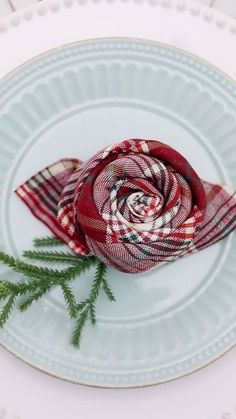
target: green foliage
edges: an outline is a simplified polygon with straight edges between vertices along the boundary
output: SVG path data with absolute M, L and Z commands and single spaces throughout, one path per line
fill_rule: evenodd
M 49 291 L 50 287 L 50 283 L 48 286 L 43 286 L 39 288 L 33 289 L 31 294 L 26 297 L 20 301 L 18 307 L 21 312 L 26 311 L 32 304 L 34 302 L 38 300 Z
M 8 301 L 7 302 L 3 307 L 0 314 L 0 327 L 3 327 L 6 322 L 8 319 L 10 315 L 14 305 L 15 300 L 15 296 L 13 292 L 9 297 Z
M 52 287 L 58 286 L 61 288 L 67 310 L 70 318 L 75 320 L 75 326 L 72 336 L 71 343 L 78 349 L 80 345 L 82 332 L 87 321 L 88 321 L 94 326 L 96 323 L 96 302 L 102 290 L 110 302 L 116 300 L 105 277 L 107 269 L 105 265 L 99 259 L 94 256 L 79 257 L 69 252 L 50 250 L 28 250 L 23 253 L 24 257 L 30 260 L 48 263 L 59 264 L 66 264 L 65 269 L 58 269 L 35 265 L 13 257 L 8 255 L 0 250 L 0 263 L 4 264 L 14 271 L 24 276 L 25 280 L 17 283 L 2 279 L 0 282 L 0 301 L 4 303 L 0 313 L 0 327 L 3 327 L 7 321 L 15 305 L 17 306 L 20 311 L 24 311 L 30 307 L 33 303 L 49 292 Z M 96 265 L 96 273 L 89 294 L 88 298 L 78 303 L 69 283 L 91 267 Z M 63 245 L 61 241 L 54 237 L 36 238 L 33 243 L 36 248 Z
M 50 236 L 46 237 L 40 238 L 35 238 L 33 241 L 33 243 L 34 247 L 38 248 L 43 247 L 63 246 L 64 244 L 62 241 L 54 236 Z
M 53 278 L 59 278 L 63 277 L 64 273 L 63 271 L 56 270 L 54 269 L 36 266 L 14 258 L 1 251 L 0 252 L 0 262 L 1 262 L 9 267 L 16 272 L 22 274 L 26 276 L 35 278 L 39 279 L 46 278 L 50 279 Z
M 97 267 L 95 276 L 88 298 L 77 305 L 77 310 L 81 313 L 76 322 L 72 337 L 71 342 L 74 347 L 79 348 L 80 345 L 82 332 L 86 321 L 90 321 L 93 326 L 96 324 L 96 309 L 95 305 L 98 298 L 101 290 L 103 289 L 106 295 L 110 301 L 115 301 L 115 298 L 110 288 L 106 279 L 105 279 L 107 268 L 105 264 L 98 260 Z
M 77 316 L 77 305 L 75 297 L 71 289 L 66 283 L 62 283 L 61 286 L 62 291 L 69 315 L 72 318 L 76 318 Z
M 69 264 L 71 263 L 74 264 L 78 264 L 79 261 L 83 261 L 87 259 L 92 260 L 96 260 L 95 256 L 90 256 L 80 257 L 74 254 L 68 252 L 56 251 L 47 251 L 29 250 L 23 252 L 23 256 L 29 259 L 37 261 L 46 262 Z

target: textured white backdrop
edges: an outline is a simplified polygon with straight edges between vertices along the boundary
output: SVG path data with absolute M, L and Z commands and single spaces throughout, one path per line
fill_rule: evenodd
M 236 0 L 195 0 L 196 2 L 215 8 L 232 16 L 236 18 Z M 40 1 L 41 0 L 0 0 L 0 17 L 3 17 L 14 11 L 28 6 L 34 3 L 36 3 Z M 0 418 L 1 419 L 1 415 Z
M 236 348 L 213 364 L 189 377 L 185 377 L 179 380 L 159 386 L 133 390 L 107 390 L 78 386 L 55 379 L 26 366 L 0 347 L 0 419 L 122 419 L 180 419 L 184 418 L 193 419 L 236 419 L 236 391 L 234 386 L 236 373 Z M 38 0 L 0 0 L 0 16 L 5 16 L 13 11 L 37 2 Z M 236 0 L 195 0 L 200 3 L 217 8 L 236 17 Z M 6 365 L 9 376 L 5 377 Z M 11 383 L 11 388 L 6 383 L 9 379 Z M 195 395 L 194 404 L 192 395 L 193 391 Z

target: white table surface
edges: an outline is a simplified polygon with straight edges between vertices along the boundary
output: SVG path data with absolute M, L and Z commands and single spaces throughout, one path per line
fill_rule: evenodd
M 184 418 L 195 419 L 236 419 L 236 348 L 209 366 L 187 377 L 165 384 L 146 388 L 122 390 L 111 390 L 85 387 L 69 383 L 56 379 L 27 366 L 5 350 L 0 347 L 0 415 L 0 419 L 116 419 L 180 419 Z M 0 16 L 5 16 L 15 10 L 38 1 L 36 0 L 0 0 Z M 215 7 L 236 17 L 236 0 L 198 0 L 198 2 Z M 8 377 L 1 374 L 7 364 Z M 204 389 L 208 388 L 208 392 L 202 391 L 202 383 L 204 383 Z M 195 403 L 192 397 L 193 391 L 195 392 Z
M 135 389 L 103 389 L 81 386 L 53 378 L 30 367 L 28 373 L 24 363 L 20 362 L 13 356 L 4 350 L 0 348 L 0 372 L 6 362 L 8 364 L 9 377 L 14 374 L 14 381 L 10 383 L 10 377 L 0 378 L 0 419 L 7 419 L 147 419 L 180 419 L 184 418 L 195 419 L 236 419 L 236 393 L 235 389 L 236 379 L 236 349 L 231 351 L 220 359 L 209 366 L 189 376 L 168 383 L 150 387 Z M 202 385 L 204 381 L 204 388 L 209 388 L 207 393 L 202 393 Z M 192 404 L 192 391 L 195 391 L 195 404 Z M 11 386 L 11 393 L 5 383 L 7 379 Z M 221 386 L 215 384 L 220 381 Z M 78 403 L 74 404 L 77 398 Z

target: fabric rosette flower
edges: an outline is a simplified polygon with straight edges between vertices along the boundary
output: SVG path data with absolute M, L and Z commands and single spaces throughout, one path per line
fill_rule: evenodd
M 56 237 L 67 243 L 74 252 L 79 255 L 95 254 L 107 265 L 123 272 L 134 273 L 142 272 L 175 260 L 180 257 L 200 250 L 222 239 L 236 227 L 236 203 L 235 194 L 228 192 L 227 188 L 201 180 L 186 159 L 178 152 L 161 141 L 132 139 L 105 148 L 84 163 L 76 159 L 63 159 L 44 169 L 18 188 L 16 192 L 28 206 L 34 215 L 46 225 Z

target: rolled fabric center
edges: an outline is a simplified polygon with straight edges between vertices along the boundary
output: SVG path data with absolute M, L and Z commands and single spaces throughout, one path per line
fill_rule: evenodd
M 147 220 L 156 218 L 159 214 L 161 209 L 162 209 L 163 203 L 164 200 L 162 195 L 157 193 L 157 195 L 156 196 L 152 196 L 148 195 L 143 192 L 139 191 L 140 192 L 135 192 L 129 195 L 127 199 L 127 206 L 132 214 L 138 218 L 138 219 L 143 220 L 141 219 Z
M 125 156 L 122 154 L 117 156 L 117 158 L 103 167 L 101 171 L 96 175 L 96 179 L 93 186 L 93 200 L 96 204 L 96 208 L 101 216 L 108 226 L 108 233 L 116 236 L 118 241 L 124 239 L 125 226 L 131 229 L 129 236 L 130 240 L 139 241 L 155 241 L 158 234 L 164 234 L 159 229 L 164 226 L 168 234 L 186 220 L 192 209 L 192 196 L 190 188 L 184 177 L 177 173 L 169 166 L 165 166 L 163 162 L 155 158 L 141 154 L 131 153 Z M 153 232 L 151 237 L 149 233 L 146 237 L 135 234 L 135 230 L 146 232 Z M 78 206 L 78 214 L 80 210 Z

